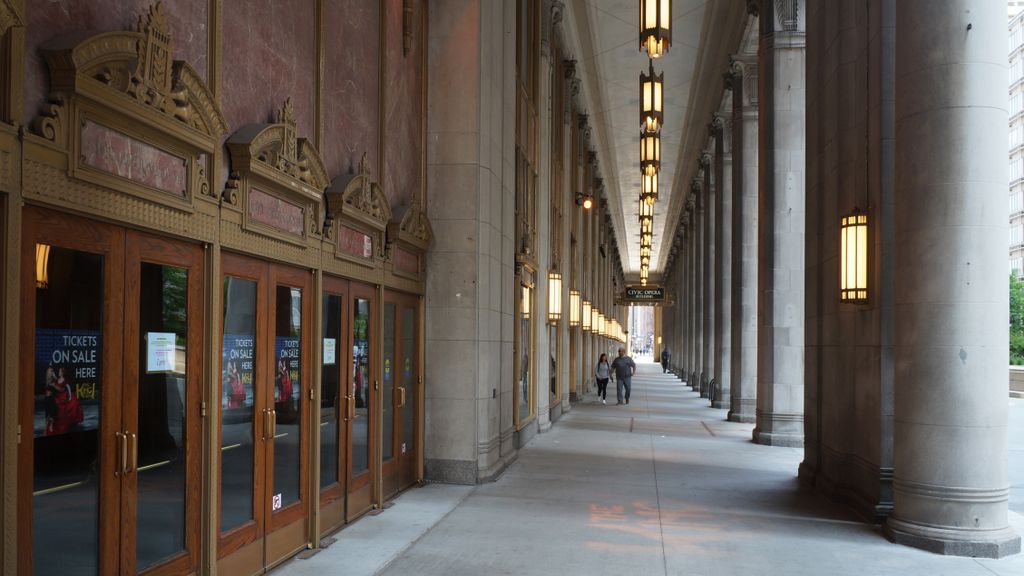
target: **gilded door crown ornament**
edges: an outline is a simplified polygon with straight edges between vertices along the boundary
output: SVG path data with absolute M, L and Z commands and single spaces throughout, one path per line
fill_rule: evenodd
M 211 93 L 200 76 L 186 62 L 173 60 L 173 42 L 162 7 L 158 2 L 139 18 L 135 31 L 110 32 L 97 34 L 81 41 L 75 36 L 59 38 L 42 51 L 51 73 L 51 91 L 48 105 L 32 126 L 36 133 L 60 146 L 66 145 L 70 138 L 67 111 L 72 99 L 83 96 L 120 114 L 131 116 L 145 113 L 122 105 L 110 97 L 110 91 L 129 97 L 149 111 L 155 111 L 164 119 L 169 118 L 203 135 L 202 148 L 208 148 L 209 141 L 219 140 L 219 135 L 228 129 Z M 181 133 L 184 140 L 196 141 L 194 134 Z
M 391 217 L 391 212 L 379 186 L 371 181 L 366 153 L 364 153 L 360 161 L 357 175 L 359 179 L 358 186 L 352 187 L 344 193 L 344 203 L 386 224 Z

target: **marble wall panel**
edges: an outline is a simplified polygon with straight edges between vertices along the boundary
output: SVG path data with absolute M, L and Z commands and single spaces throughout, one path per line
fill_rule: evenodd
M 363 0 L 335 0 L 324 4 L 325 37 L 324 54 L 325 69 L 323 102 L 324 148 L 321 152 L 329 176 L 333 177 L 355 170 L 364 152 L 373 177 L 379 179 L 379 142 L 380 80 L 379 76 L 380 56 L 379 49 L 380 3 Z
M 108 32 L 112 31 L 135 30 L 139 16 L 148 12 L 154 0 L 49 0 L 25 2 L 27 25 L 25 41 L 26 54 L 24 95 L 25 99 L 24 120 L 27 125 L 39 113 L 49 89 L 48 71 L 40 49 L 63 36 L 84 31 Z M 208 0 L 176 0 L 163 3 L 163 9 L 174 43 L 173 58 L 187 61 L 202 77 L 207 74 L 208 34 Z
M 421 65 L 424 39 L 421 27 L 424 5 L 421 0 L 412 0 L 412 40 L 409 54 L 403 53 L 403 0 L 386 0 L 386 47 L 384 51 L 386 62 L 386 79 L 384 95 L 385 173 L 383 179 L 383 187 L 392 206 L 406 205 L 418 192 L 422 183 L 421 163 L 423 150 L 422 141 L 422 110 L 421 99 L 424 78 Z
M 298 136 L 313 139 L 315 132 L 316 26 L 316 0 L 294 0 L 286 3 L 273 0 L 224 0 L 222 79 L 222 111 L 232 132 L 247 124 L 272 122 L 285 100 L 290 97 L 294 108 Z

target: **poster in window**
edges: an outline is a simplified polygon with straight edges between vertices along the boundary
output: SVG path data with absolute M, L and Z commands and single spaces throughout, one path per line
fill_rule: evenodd
M 35 364 L 33 437 L 53 436 L 98 429 L 99 411 L 101 372 L 101 336 L 100 331 L 64 329 L 37 329 L 35 336 Z

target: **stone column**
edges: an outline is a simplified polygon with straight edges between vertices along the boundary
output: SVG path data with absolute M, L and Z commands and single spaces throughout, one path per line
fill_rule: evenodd
M 757 67 L 754 61 L 735 61 L 732 70 L 733 123 L 732 128 L 733 191 L 735 189 L 732 218 L 732 240 L 733 291 L 731 323 L 732 350 L 731 355 L 731 403 L 728 417 L 730 421 L 751 423 L 755 421 L 757 390 L 757 307 L 758 251 L 757 247 L 758 173 L 758 134 Z
M 715 143 L 714 165 L 716 186 L 715 235 L 715 302 L 714 370 L 716 384 L 712 392 L 712 408 L 730 408 L 731 348 L 732 235 L 732 159 L 728 136 L 731 123 L 723 116 L 716 114 L 713 124 Z M 727 90 L 724 105 L 731 108 L 731 98 Z
M 514 389 L 512 356 L 514 239 L 515 159 L 515 135 L 504 119 L 515 116 L 515 6 L 474 0 L 445 0 L 430 3 L 429 51 L 438 56 L 429 59 L 429 92 L 427 168 L 428 215 L 435 227 L 435 239 L 428 256 L 425 307 L 425 357 L 453 359 L 450 363 L 428 361 L 425 365 L 425 473 L 430 481 L 473 484 L 496 477 L 514 457 L 512 412 Z M 498 327 L 483 332 L 480 327 Z
M 1007 88 L 1007 25 L 1003 5 L 995 2 L 902 0 L 896 3 L 895 123 L 896 127 L 895 266 L 895 339 L 894 510 L 886 525 L 886 533 L 897 542 L 945 554 L 997 557 L 1020 552 L 1020 539 L 1008 525 L 1007 435 L 1008 295 L 1006 287 L 1008 93 Z
M 804 360 L 804 314 L 805 139 L 805 0 L 779 0 L 761 3 L 759 63 L 760 75 L 759 90 L 763 113 L 760 118 L 759 143 L 759 291 L 758 384 L 756 425 L 753 435 L 755 441 L 762 444 L 798 447 L 803 445 Z
M 703 186 L 700 178 L 695 178 L 691 185 L 691 193 L 692 203 L 691 216 L 695 230 L 693 242 L 692 258 L 693 264 L 693 292 L 695 296 L 693 309 L 692 328 L 694 336 L 693 341 L 693 380 L 691 387 L 693 391 L 700 392 L 703 369 L 703 307 L 704 301 L 703 280 L 704 210 L 704 203 L 702 191 Z
M 712 157 L 710 153 L 704 153 L 700 160 L 704 175 L 703 198 L 703 225 L 702 290 L 703 294 L 701 364 L 703 371 L 700 382 L 701 397 L 709 398 L 709 385 L 714 376 L 715 308 L 715 228 L 716 196 L 719 183 L 714 181 L 712 175 Z

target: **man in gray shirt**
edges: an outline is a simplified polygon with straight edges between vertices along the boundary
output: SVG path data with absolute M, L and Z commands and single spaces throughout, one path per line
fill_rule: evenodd
M 625 348 L 620 347 L 618 350 L 618 357 L 611 363 L 611 368 L 616 380 L 617 401 L 617 405 L 623 404 L 623 388 L 625 388 L 625 404 L 629 404 L 631 384 L 631 378 L 636 370 L 636 365 L 632 358 L 626 355 Z

